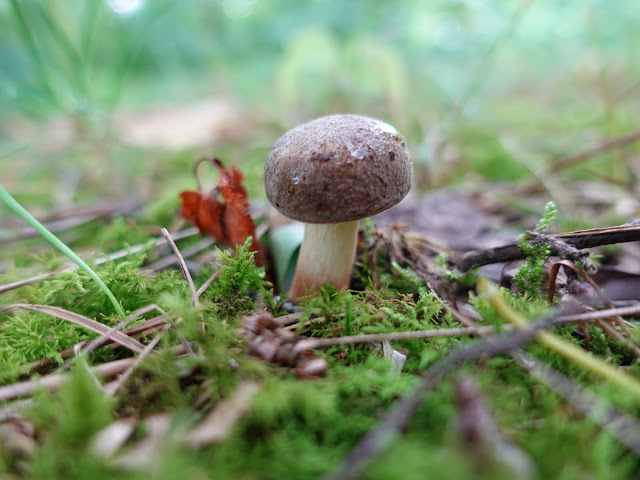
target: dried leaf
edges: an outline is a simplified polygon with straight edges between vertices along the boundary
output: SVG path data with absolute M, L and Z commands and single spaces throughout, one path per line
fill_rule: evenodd
M 210 194 L 203 192 L 200 188 L 197 192 L 191 191 L 183 191 L 180 195 L 182 202 L 180 216 L 197 226 L 202 235 L 210 235 L 218 241 L 231 246 L 243 244 L 247 237 L 251 236 L 253 240 L 250 250 L 256 252 L 255 258 L 256 264 L 263 265 L 263 257 L 256 238 L 255 224 L 249 213 L 248 193 L 242 184 L 243 176 L 241 172 L 233 167 L 225 168 L 218 159 L 214 158 L 210 161 L 219 168 L 221 176 L 217 186 Z M 220 202 L 216 197 L 219 193 L 224 202 Z
M 196 225 L 202 235 L 208 235 L 219 241 L 225 241 L 226 238 L 222 220 L 225 205 L 208 194 L 201 192 L 185 191 L 180 194 L 183 203 L 181 207 L 180 216 L 190 222 Z

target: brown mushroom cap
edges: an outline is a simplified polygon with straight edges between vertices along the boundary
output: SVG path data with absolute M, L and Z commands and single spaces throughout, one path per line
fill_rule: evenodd
M 344 114 L 339 114 L 319 118 L 295 127 L 277 140 L 267 158 L 264 169 L 264 180 L 267 198 L 284 216 L 307 223 L 336 223 L 352 221 L 374 215 L 395 205 L 408 193 L 411 184 L 412 166 L 404 138 L 391 126 L 379 120 L 363 116 Z

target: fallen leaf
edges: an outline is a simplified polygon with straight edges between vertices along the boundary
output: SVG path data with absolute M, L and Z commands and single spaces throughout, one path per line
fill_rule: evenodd
M 180 212 L 181 217 L 197 226 L 201 234 L 209 235 L 218 241 L 230 246 L 236 246 L 244 243 L 247 237 L 251 236 L 253 240 L 250 250 L 256 252 L 255 259 L 257 265 L 263 265 L 263 256 L 256 238 L 255 224 L 249 213 L 249 204 L 247 191 L 242 184 L 243 174 L 233 167 L 225 168 L 219 159 L 214 158 L 210 160 L 220 171 L 221 176 L 215 189 L 209 193 L 203 192 L 201 188 L 197 191 L 184 191 L 179 194 L 182 200 Z M 218 194 L 222 197 L 223 203 L 217 199 Z

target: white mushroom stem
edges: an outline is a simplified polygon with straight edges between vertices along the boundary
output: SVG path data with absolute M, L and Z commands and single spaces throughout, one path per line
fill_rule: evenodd
M 306 224 L 303 242 L 301 246 L 294 277 L 289 293 L 288 298 L 293 300 L 304 295 L 309 291 L 326 284 L 334 285 L 338 289 L 348 287 L 355 255 L 357 236 L 357 221 L 332 224 Z

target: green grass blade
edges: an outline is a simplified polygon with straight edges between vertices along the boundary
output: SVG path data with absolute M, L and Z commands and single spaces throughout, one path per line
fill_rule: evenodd
M 124 310 L 108 287 L 89 265 L 85 262 L 74 252 L 36 219 L 23 207 L 0 185 L 0 200 L 9 208 L 32 227 L 52 245 L 72 260 L 92 278 L 99 286 L 107 296 L 113 305 L 120 318 L 124 319 L 126 316 Z
M 17 24 L 20 35 L 22 39 L 25 43 L 33 62 L 41 85 L 49 97 L 50 102 L 63 110 L 63 105 L 57 94 L 52 87 L 53 82 L 45 66 L 45 63 L 37 46 L 34 36 L 22 9 L 20 2 L 16 0 L 10 0 L 10 5 Z

